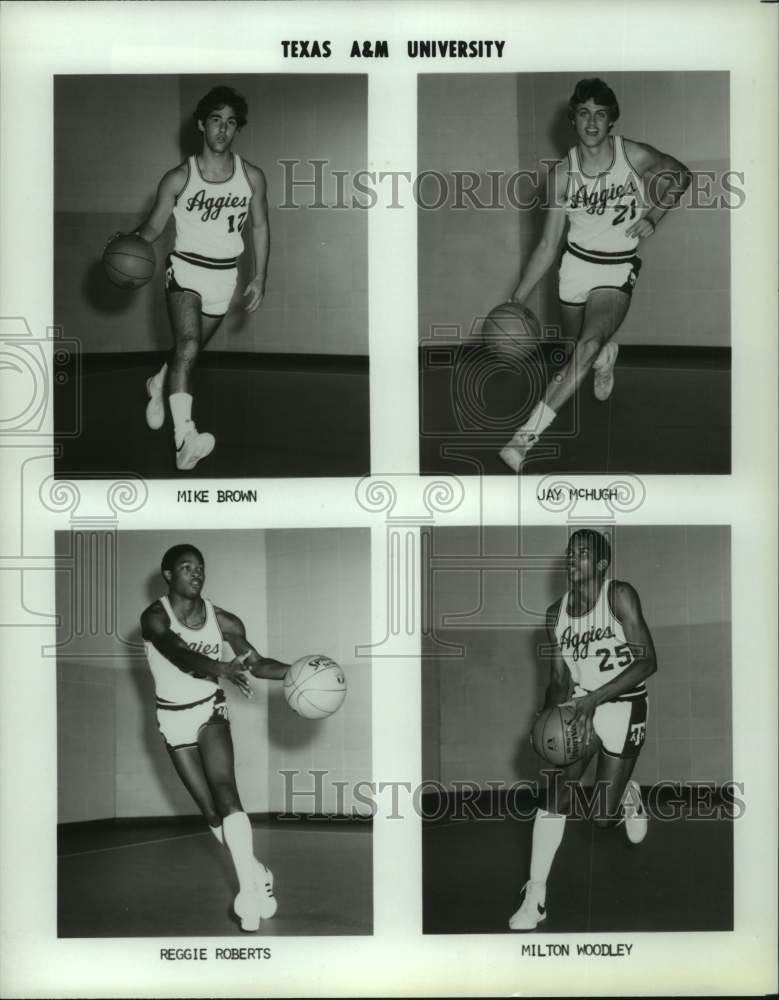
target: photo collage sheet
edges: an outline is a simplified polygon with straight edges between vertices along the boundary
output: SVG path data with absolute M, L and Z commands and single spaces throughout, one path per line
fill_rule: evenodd
M 767 3 L 488 2 L 3 4 L 0 317 L 3 513 L 0 993 L 3 997 L 759 994 L 777 989 L 777 521 L 777 7 Z

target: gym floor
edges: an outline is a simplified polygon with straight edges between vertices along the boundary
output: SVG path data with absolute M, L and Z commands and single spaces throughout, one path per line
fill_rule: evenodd
M 538 933 L 709 931 L 733 929 L 733 824 L 731 820 L 681 818 L 670 821 L 651 820 L 647 837 L 640 846 L 628 843 L 623 827 L 601 830 L 588 821 L 568 821 L 547 887 L 547 919 L 539 926 Z M 521 890 L 528 876 L 533 823 L 515 816 L 501 819 L 445 819 L 425 823 L 423 833 L 424 932 L 432 934 L 483 933 L 509 933 L 508 919 L 521 903 Z
M 102 822 L 64 825 L 59 828 L 58 937 L 237 936 L 247 941 L 252 935 L 242 932 L 231 908 L 238 885 L 228 853 L 204 827 L 202 818 L 181 820 Z M 364 935 L 372 933 L 372 842 L 370 821 L 282 820 L 270 818 L 252 819 L 255 855 L 273 870 L 279 910 L 271 920 L 263 921 L 255 937 L 325 935 Z
M 137 474 L 146 478 L 261 478 L 361 476 L 370 472 L 368 361 L 363 357 L 251 355 L 206 351 L 196 373 L 193 417 L 199 430 L 214 433 L 216 449 L 191 472 L 177 472 L 169 413 L 164 428 L 154 433 L 145 426 L 146 379 L 160 369 L 164 356 L 146 354 L 88 355 L 65 362 L 55 380 L 56 476 Z
M 526 464 L 526 474 L 541 475 L 551 473 L 730 474 L 730 352 L 726 350 L 676 350 L 622 347 L 615 370 L 615 388 L 609 400 L 599 403 L 592 394 L 592 376 L 588 376 L 579 392 L 564 406 L 551 430 L 542 436 Z M 421 474 L 514 474 L 497 456 L 515 429 L 509 419 L 517 410 L 517 379 L 508 372 L 497 372 L 479 387 L 473 381 L 457 389 L 468 398 L 453 400 L 454 366 L 468 359 L 464 349 L 442 346 L 422 347 L 420 366 Z M 482 414 L 499 423 L 484 429 Z M 500 426 L 507 417 L 506 430 Z

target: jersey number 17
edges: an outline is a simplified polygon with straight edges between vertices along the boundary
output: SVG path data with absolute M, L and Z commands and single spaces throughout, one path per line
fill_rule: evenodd
M 245 211 L 236 216 L 231 214 L 227 216 L 228 226 L 228 233 L 240 232 L 242 231 L 247 214 Z

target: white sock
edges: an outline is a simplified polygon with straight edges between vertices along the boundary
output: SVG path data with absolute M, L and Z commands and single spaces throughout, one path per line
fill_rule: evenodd
M 153 376 L 151 380 L 157 388 L 161 388 L 164 382 L 167 373 L 168 367 L 167 363 L 164 363 L 160 370 Z
M 224 844 L 224 837 L 222 825 L 214 827 L 209 825 L 209 830 L 219 842 L 220 844 Z
M 544 403 L 546 402 L 540 401 L 533 410 L 530 416 L 522 428 L 523 431 L 527 431 L 539 435 L 547 428 L 549 427 L 556 417 L 557 413 Z
M 532 848 L 530 870 L 530 881 L 544 887 L 544 896 L 546 883 L 557 851 L 562 840 L 566 820 L 566 816 L 550 813 L 539 809 L 535 817 L 532 838 Z
M 169 403 L 174 425 L 174 430 L 177 448 L 180 444 L 191 420 L 191 416 L 193 397 L 188 393 L 174 393 L 169 396 Z
M 240 891 L 254 890 L 254 879 L 256 871 L 256 860 L 253 853 L 252 828 L 246 812 L 236 812 L 224 818 L 222 827 L 224 838 L 224 842 L 230 851 L 235 868 L 239 883 Z

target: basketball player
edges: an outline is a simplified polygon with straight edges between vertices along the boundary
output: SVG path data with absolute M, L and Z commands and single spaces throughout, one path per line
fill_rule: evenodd
M 612 391 L 618 346 L 612 340 L 626 316 L 641 264 L 636 252 L 639 242 L 652 236 L 666 212 L 677 204 L 692 179 L 689 171 L 680 161 L 650 146 L 612 133 L 620 112 L 616 96 L 602 79 L 580 79 L 569 101 L 569 118 L 578 142 L 552 170 L 549 177 L 548 208 L 543 233 L 512 296 L 522 304 L 554 262 L 567 220 L 569 230 L 559 269 L 559 295 L 563 332 L 568 342 L 577 342 L 571 357 L 550 382 L 543 397 L 499 455 L 513 470 L 519 473 L 530 450 L 589 372 L 594 368 L 594 394 L 598 400 L 607 400 Z
M 508 922 L 512 930 L 525 931 L 535 929 L 546 917 L 546 884 L 571 808 L 571 785 L 579 782 L 593 758 L 597 759 L 595 788 L 596 826 L 604 828 L 623 823 L 629 842 L 640 843 L 647 834 L 648 821 L 637 782 L 630 778 L 646 737 L 647 699 L 645 680 L 657 670 L 654 646 L 635 589 L 628 583 L 608 578 L 611 552 L 607 537 L 590 528 L 573 532 L 566 551 L 569 591 L 547 610 L 547 624 L 552 651 L 551 675 L 543 708 L 569 703 L 576 708 L 575 720 L 586 748 L 581 761 L 551 772 L 546 810 L 538 810 L 534 819 L 529 879 L 523 889 L 524 901 Z
M 277 908 L 271 871 L 254 858 L 250 821 L 242 806 L 236 785 L 232 739 L 225 695 L 219 680 L 232 682 L 245 697 L 252 697 L 246 671 L 259 678 L 283 679 L 289 665 L 261 655 L 247 640 L 242 620 L 202 597 L 206 571 L 202 554 L 190 544 L 172 546 L 162 558 L 161 571 L 169 591 L 143 611 L 141 625 L 148 662 L 154 678 L 156 693 L 156 711 L 159 728 L 175 770 L 208 822 L 211 832 L 230 852 L 240 887 L 233 906 L 243 931 L 258 930 L 261 918 L 272 918 Z M 234 653 L 233 660 L 223 660 L 225 639 Z
M 201 152 L 167 172 L 160 182 L 150 215 L 136 232 L 151 243 L 159 237 L 172 213 L 176 228 L 175 248 L 166 260 L 165 289 L 174 345 L 170 359 L 147 383 L 146 422 L 152 430 L 164 426 L 166 389 L 173 422 L 177 469 L 190 470 L 214 449 L 214 435 L 198 431 L 192 418 L 192 377 L 200 352 L 215 333 L 230 304 L 238 280 L 237 262 L 244 249 L 243 230 L 248 222 L 254 257 L 254 274 L 243 292 L 246 312 L 254 312 L 264 299 L 270 241 L 264 172 L 232 151 L 233 140 L 247 122 L 247 102 L 230 87 L 218 86 L 199 101 L 192 119 L 203 136 Z

